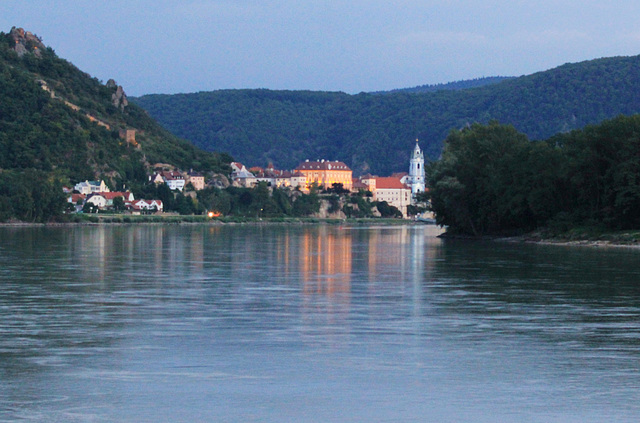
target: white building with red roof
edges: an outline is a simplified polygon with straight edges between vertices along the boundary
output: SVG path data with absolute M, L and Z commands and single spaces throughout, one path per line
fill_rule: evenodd
M 407 215 L 407 206 L 411 204 L 412 195 L 411 188 L 407 185 L 401 182 L 400 178 L 390 176 L 392 177 L 375 177 L 375 197 L 376 201 L 385 201 L 389 204 L 399 209 L 405 218 Z
M 248 171 L 245 166 L 238 162 L 233 162 L 230 164 L 232 171 L 231 178 L 234 186 L 251 187 L 255 186 L 257 182 L 255 175 Z
M 122 197 L 125 203 L 134 201 L 134 195 L 130 192 L 103 192 L 88 196 L 86 202 L 90 203 L 101 209 L 112 207 L 114 199 L 118 197 Z
M 137 212 L 146 211 L 163 211 L 163 202 L 160 200 L 147 200 L 141 199 L 135 201 L 131 203 L 131 207 L 133 211 L 139 211 Z

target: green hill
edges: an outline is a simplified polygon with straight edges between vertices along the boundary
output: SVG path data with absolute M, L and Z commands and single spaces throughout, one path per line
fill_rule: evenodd
M 122 89 L 112 81 L 105 84 L 83 72 L 70 63 L 60 58 L 36 36 L 15 28 L 9 33 L 0 33 L 0 169 L 34 169 L 52 173 L 74 181 L 98 178 L 110 178 L 114 183 L 146 177 L 146 167 L 155 163 L 167 163 L 183 168 L 196 168 L 200 170 L 222 170 L 228 158 L 212 153 L 206 153 L 163 129 L 139 106 L 129 103 Z M 135 142 L 127 143 L 120 132 L 135 129 Z
M 158 162 L 184 169 L 228 173 L 230 157 L 200 150 L 188 141 L 178 138 L 161 127 L 139 106 L 129 103 L 124 91 L 111 80 L 104 84 L 55 54 L 54 50 L 45 46 L 39 37 L 14 27 L 10 33 L 0 33 L 0 221 L 13 217 L 29 221 L 44 221 L 60 213 L 64 203 L 61 187 L 88 179 L 104 179 L 114 188 L 141 186 L 146 182 L 152 166 Z M 127 139 L 127 131 L 135 136 Z
M 493 119 L 512 125 L 532 139 L 543 139 L 623 114 L 640 113 L 640 56 L 608 58 L 564 65 L 554 69 L 471 89 L 457 90 L 442 90 L 430 93 L 347 94 L 335 92 L 248 90 L 226 90 L 173 95 L 147 95 L 132 100 L 145 109 L 167 129 L 207 150 L 225 151 L 249 165 L 262 165 L 270 161 L 282 168 L 293 168 L 300 160 L 321 158 L 344 161 L 358 173 L 369 171 L 380 174 L 406 170 L 409 156 L 415 139 L 419 138 L 428 156 L 433 159 L 440 156 L 443 141 L 452 129 L 459 129 L 476 122 L 486 123 Z

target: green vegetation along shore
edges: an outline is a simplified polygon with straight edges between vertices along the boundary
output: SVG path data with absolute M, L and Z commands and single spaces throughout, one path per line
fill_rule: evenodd
M 476 124 L 459 131 L 453 131 L 446 140 L 441 159 L 431 164 L 428 170 L 431 202 L 438 224 L 447 226 L 450 233 L 477 236 L 515 235 L 543 231 L 546 237 L 565 236 L 580 228 L 592 233 L 611 233 L 640 229 L 640 114 L 628 117 L 622 116 L 585 129 L 557 135 L 546 140 L 531 142 L 527 137 L 510 126 L 492 122 L 487 125 Z

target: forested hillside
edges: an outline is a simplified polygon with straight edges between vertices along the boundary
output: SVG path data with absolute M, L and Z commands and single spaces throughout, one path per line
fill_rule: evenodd
M 446 83 L 423 85 L 409 88 L 396 89 L 388 91 L 382 91 L 374 92 L 374 94 L 414 93 L 430 93 L 440 91 L 455 91 L 491 85 L 510 79 L 514 77 L 501 77 L 487 77 L 457 81 Z
M 113 81 L 103 84 L 56 55 L 53 49 L 46 47 L 37 36 L 15 28 L 9 33 L 0 33 L 0 221 L 15 215 L 26 220 L 43 221 L 60 211 L 61 186 L 89 179 L 106 179 L 113 189 L 146 182 L 150 165 L 158 162 L 171 164 L 184 169 L 227 171 L 229 157 L 202 151 L 187 141 L 178 138 L 162 128 L 139 106 L 128 103 L 122 87 L 118 87 Z M 127 142 L 121 135 L 121 130 L 136 130 L 135 142 Z
M 439 158 L 443 141 L 452 129 L 459 129 L 476 122 L 486 123 L 493 119 L 512 125 L 532 139 L 542 139 L 620 115 L 640 112 L 640 56 L 608 58 L 564 65 L 554 69 L 477 88 L 417 94 L 400 93 L 383 95 L 362 93 L 355 95 L 332 92 L 250 90 L 227 90 L 174 95 L 147 95 L 134 100 L 169 130 L 205 149 L 227 152 L 250 165 L 263 165 L 272 160 L 277 167 L 292 168 L 301 160 L 321 158 L 344 161 L 357 173 L 370 172 L 382 174 L 406 170 L 409 156 L 416 138 L 431 159 Z

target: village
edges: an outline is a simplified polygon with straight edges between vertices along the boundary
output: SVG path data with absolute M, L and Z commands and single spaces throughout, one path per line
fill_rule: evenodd
M 232 171 L 228 179 L 228 184 L 235 187 L 254 188 L 262 183 L 271 188 L 290 188 L 307 194 L 314 188 L 332 189 L 339 193 L 352 193 L 367 192 L 369 201 L 386 203 L 399 211 L 403 218 L 416 218 L 416 213 L 411 213 L 411 205 L 415 206 L 420 201 L 420 196 L 425 190 L 424 154 L 417 141 L 409 162 L 409 172 L 402 172 L 382 177 L 366 174 L 354 178 L 352 170 L 343 162 L 320 159 L 315 161 L 305 160 L 292 170 L 278 170 L 271 163 L 265 168 L 255 166 L 248 168 L 240 162 L 231 162 Z M 166 211 L 162 199 L 136 199 L 132 193 L 127 191 L 111 191 L 104 181 L 86 181 L 75 184 L 73 189 L 65 188 L 69 208 L 76 212 L 91 213 L 110 211 L 121 211 L 136 215 L 142 214 L 161 213 Z M 164 184 L 173 192 L 181 192 L 185 191 L 196 192 L 204 189 L 216 181 L 205 181 L 205 176 L 197 172 L 159 169 L 149 177 L 149 182 L 158 185 Z

